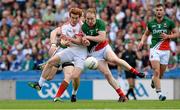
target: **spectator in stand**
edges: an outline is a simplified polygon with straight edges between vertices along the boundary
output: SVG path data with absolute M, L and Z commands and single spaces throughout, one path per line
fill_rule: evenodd
M 36 61 L 37 55 L 39 54 L 46 53 L 49 47 L 49 43 L 47 43 L 49 39 L 49 34 L 51 30 L 58 26 L 61 26 L 68 17 L 69 14 L 68 11 L 71 7 L 81 7 L 82 9 L 86 9 L 90 7 L 96 7 L 97 12 L 97 16 L 104 20 L 105 20 L 106 24 L 109 29 L 107 29 L 107 36 L 111 45 L 114 50 L 119 48 L 121 51 L 122 47 L 123 49 L 126 42 L 126 38 L 130 36 L 134 39 L 135 43 L 139 40 L 142 33 L 143 33 L 146 22 L 153 18 L 153 11 L 154 5 L 158 0 L 1 0 L 0 5 L 0 44 L 1 48 L 0 53 L 2 53 L 2 50 L 6 48 L 9 52 L 8 55 L 11 56 L 12 54 L 12 50 L 16 49 L 17 42 L 21 43 L 24 47 L 27 45 L 23 42 L 27 40 L 30 44 L 32 46 L 28 47 L 28 51 L 32 51 L 31 56 L 32 54 L 32 60 Z M 167 15 L 175 22 L 177 27 L 180 32 L 180 10 L 179 6 L 180 2 L 179 0 L 160 0 L 166 5 L 165 10 Z M 174 40 L 177 50 L 177 52 L 174 57 L 179 58 L 178 50 L 179 51 L 178 45 L 179 39 Z M 121 43 L 121 46 L 119 47 L 116 45 L 117 41 Z M 47 54 L 42 56 L 43 59 L 47 59 Z M 26 47 L 19 51 L 25 51 L 27 49 Z M 122 51 L 117 53 L 121 56 Z M 150 49 L 147 45 L 145 49 Z M 40 46 L 40 43 L 45 46 Z M 148 42 L 149 45 L 152 42 Z M 23 53 L 25 58 L 24 52 Z M 126 34 L 126 36 L 123 35 Z M 151 39 L 151 37 L 148 38 Z
M 30 54 L 28 52 L 25 57 L 25 59 L 22 63 L 21 70 L 26 71 L 35 69 L 34 68 L 34 61 L 32 59 Z

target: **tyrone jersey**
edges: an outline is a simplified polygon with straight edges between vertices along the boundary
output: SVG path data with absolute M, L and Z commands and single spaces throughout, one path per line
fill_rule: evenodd
M 62 34 L 68 37 L 73 37 L 71 38 L 75 37 L 76 34 L 80 34 L 81 33 L 81 29 L 82 23 L 78 22 L 80 23 L 78 23 L 74 26 L 71 25 L 70 22 L 66 22 L 68 23 L 63 24 L 61 28 L 61 30 Z M 73 46 L 77 46 L 77 44 L 72 44 Z
M 152 45 L 151 43 L 150 48 L 152 48 L 160 50 L 169 50 L 170 48 L 169 44 L 170 40 L 170 39 L 163 40 L 161 36 L 160 37 L 161 33 L 171 34 L 169 33 L 171 32 L 174 27 L 175 29 L 175 23 L 167 17 L 165 16 L 162 21 L 161 23 L 158 23 L 156 19 L 155 18 L 149 22 L 147 24 L 148 30 L 151 32 L 152 36 L 152 40 L 151 38 Z
M 87 35 L 88 37 L 88 35 L 91 36 L 97 36 L 99 31 L 105 31 L 106 29 L 106 27 L 104 21 L 100 20 L 101 19 L 96 19 L 96 23 L 94 27 L 89 27 L 87 23 L 86 22 L 82 25 L 82 29 L 83 33 Z M 106 41 L 104 41 L 100 43 L 92 41 L 90 41 L 90 45 L 87 47 L 89 52 L 92 51 L 97 51 L 101 49 L 107 45 L 108 43 L 107 39 Z

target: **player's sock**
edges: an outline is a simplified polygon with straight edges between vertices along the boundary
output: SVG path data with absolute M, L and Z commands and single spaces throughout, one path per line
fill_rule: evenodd
M 72 95 L 76 95 L 77 93 L 78 88 L 77 90 L 75 90 L 73 88 Z
M 161 90 L 159 89 L 157 90 L 156 91 L 156 92 L 158 95 L 159 96 L 163 95 L 162 94 Z
M 132 67 L 129 71 L 134 74 L 138 76 L 140 78 L 145 78 L 145 74 L 140 72 L 133 68 Z
M 141 73 L 139 72 L 135 69 L 132 67 L 129 71 L 134 74 L 137 75 Z
M 116 91 L 120 97 L 125 96 L 124 92 L 120 89 L 122 88 L 118 88 L 117 90 L 116 88 Z
M 46 80 L 46 79 L 41 76 L 38 83 L 40 83 L 38 84 L 42 87 Z
M 65 81 L 63 81 L 58 89 L 58 90 L 55 97 L 59 97 L 63 94 L 67 87 L 68 87 L 69 83 Z

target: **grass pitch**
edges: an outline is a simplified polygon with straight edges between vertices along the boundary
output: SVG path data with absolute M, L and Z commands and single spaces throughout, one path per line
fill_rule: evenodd
M 77 102 L 73 103 L 72 103 L 68 100 L 61 102 L 53 102 L 49 100 L 28 100 L 16 100 L 12 101 L 8 100 L 1 100 L 0 103 L 0 109 L 27 109 L 37 109 L 66 109 L 70 110 L 75 109 L 180 109 L 180 100 L 168 100 L 161 102 L 163 101 L 153 100 L 145 100 L 131 101 L 131 100 L 125 103 L 120 103 L 116 101 L 106 100 L 78 100 Z

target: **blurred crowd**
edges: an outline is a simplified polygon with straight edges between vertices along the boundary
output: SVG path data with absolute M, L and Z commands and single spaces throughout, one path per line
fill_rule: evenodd
M 123 52 L 128 49 L 128 44 L 131 43 L 132 49 L 134 51 L 138 54 L 137 63 L 137 68 L 142 71 L 146 71 L 149 67 L 148 58 L 149 51 L 149 47 L 151 36 L 149 36 L 147 43 L 142 50 L 137 50 L 137 45 L 140 40 L 144 30 L 146 26 L 147 21 L 153 19 L 153 9 L 156 2 L 162 2 L 165 6 L 166 15 L 172 19 L 175 22 L 177 30 L 180 31 L 180 0 L 0 0 L 0 71 L 24 71 L 37 69 L 37 65 L 45 61 L 49 58 L 48 54 L 48 50 L 50 46 L 50 42 L 49 37 L 51 31 L 58 26 L 60 26 L 67 21 L 69 15 L 68 10 L 72 7 L 78 7 L 84 9 L 84 10 L 90 7 L 93 7 L 97 9 L 97 16 L 105 21 L 107 25 L 107 35 L 110 44 L 118 56 L 121 57 Z M 170 42 L 171 48 L 171 56 L 169 64 L 169 69 L 173 69 L 179 67 L 180 61 L 180 39 L 175 39 Z

